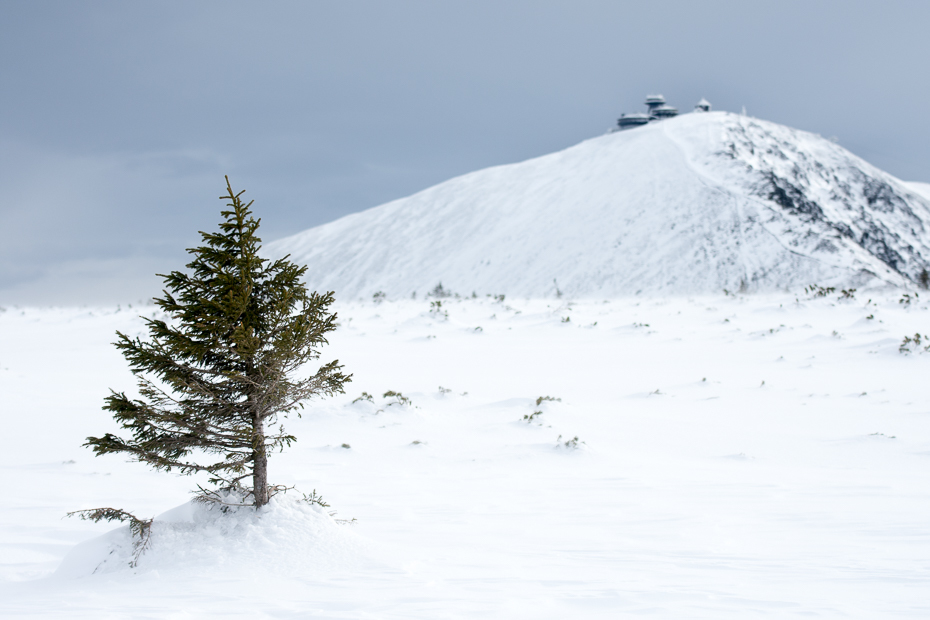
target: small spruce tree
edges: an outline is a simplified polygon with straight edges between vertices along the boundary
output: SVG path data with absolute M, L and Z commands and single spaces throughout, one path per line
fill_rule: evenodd
M 325 335 L 335 329 L 336 314 L 328 312 L 334 293 L 309 293 L 301 279 L 306 270 L 285 258 L 272 261 L 259 256 L 260 240 L 255 234 L 260 222 L 241 199 L 243 192 L 234 193 L 227 178 L 227 206 L 217 233 L 201 233 L 203 246 L 187 250 L 195 257 L 187 266 L 191 273 L 174 272 L 164 276 L 164 296 L 154 300 L 170 320 L 146 319 L 149 336 L 147 341 L 117 332 L 116 346 L 127 360 L 138 381 L 139 399 L 112 390 L 104 406 L 130 435 L 127 439 L 109 433 L 86 440 L 97 455 L 122 453 L 157 469 L 185 474 L 208 472 L 212 490 L 199 486 L 202 499 L 221 500 L 224 491 L 233 491 L 258 508 L 267 503 L 274 488 L 268 484 L 267 454 L 290 445 L 296 438 L 286 432 L 280 422 L 289 413 L 299 411 L 310 396 L 340 394 L 351 377 L 342 373 L 338 361 L 328 362 L 307 378 L 297 377 L 298 368 L 319 358 Z

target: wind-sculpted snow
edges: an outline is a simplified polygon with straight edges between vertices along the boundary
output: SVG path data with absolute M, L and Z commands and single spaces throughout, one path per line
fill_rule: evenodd
M 0 455 L 7 493 L 0 515 L 0 619 L 205 618 L 432 620 L 454 618 L 557 620 L 635 618 L 717 620 L 768 618 L 925 619 L 930 616 L 930 492 L 930 418 L 923 379 L 930 370 L 927 334 L 930 303 L 923 294 L 878 291 L 850 296 L 824 290 L 809 292 L 601 300 L 444 299 L 438 314 L 430 299 L 339 302 L 340 329 L 332 335 L 332 348 L 355 376 L 347 394 L 312 402 L 286 425 L 298 442 L 269 459 L 272 482 L 295 487 L 266 507 L 227 513 L 182 503 L 206 476 L 170 476 L 113 454 L 99 458 L 81 445 L 88 434 L 119 428 L 101 405 L 108 387 L 131 386 L 132 374 L 111 343 L 114 330 L 140 335 L 156 307 L 0 310 L 0 384 L 7 441 Z M 61 518 L 70 510 L 115 506 L 153 522 L 150 544 L 133 568 L 130 532 L 116 524 Z M 320 493 L 331 506 L 320 510 L 301 501 L 299 491 Z
M 441 282 L 445 289 L 461 293 L 498 293 L 534 297 L 563 293 L 577 297 L 610 297 L 642 293 L 685 294 L 741 289 L 759 291 L 795 288 L 814 282 L 833 286 L 904 285 L 917 279 L 929 259 L 930 201 L 918 191 L 819 136 L 733 113 L 690 114 L 632 130 L 600 136 L 559 152 L 520 163 L 490 168 L 458 177 L 418 193 L 289 237 L 266 247 L 271 256 L 288 254 L 307 266 L 310 287 L 335 290 L 340 296 L 369 296 L 380 290 L 391 296 L 423 294 Z

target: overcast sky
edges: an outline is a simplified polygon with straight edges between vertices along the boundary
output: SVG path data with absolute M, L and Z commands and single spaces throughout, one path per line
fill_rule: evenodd
M 159 293 L 161 283 L 153 274 L 182 267 L 199 230 L 213 229 L 218 221 L 225 174 L 254 201 L 264 240 L 270 241 L 412 193 L 462 173 L 542 155 L 605 132 L 622 112 L 641 111 L 645 94 L 658 92 L 684 112 L 704 96 L 718 109 L 736 111 L 832 137 L 854 153 L 905 180 L 930 181 L 930 44 L 930 1 L 627 2 L 613 1 L 313 2 L 103 2 L 0 0 L 0 305 L 133 302 Z

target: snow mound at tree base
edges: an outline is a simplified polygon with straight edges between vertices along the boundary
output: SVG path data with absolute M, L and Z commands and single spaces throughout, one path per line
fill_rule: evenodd
M 54 575 L 59 578 L 77 578 L 97 574 L 160 572 L 189 572 L 193 574 L 221 571 L 289 574 L 326 573 L 351 567 L 359 554 L 360 540 L 347 526 L 337 523 L 325 509 L 291 496 L 279 495 L 263 508 L 233 507 L 224 511 L 217 505 L 207 505 L 191 501 L 159 515 L 154 519 L 148 544 L 133 567 L 134 544 L 128 524 L 101 536 L 77 545 L 65 558 Z

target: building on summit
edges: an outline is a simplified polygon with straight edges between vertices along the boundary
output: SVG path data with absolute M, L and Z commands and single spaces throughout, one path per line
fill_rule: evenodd
M 663 95 L 659 94 L 655 95 L 647 95 L 645 102 L 647 109 L 649 115 L 651 116 L 656 109 L 666 106 L 666 102 Z
M 646 114 L 642 113 L 634 113 L 630 114 L 621 114 L 621 116 L 618 120 L 618 126 L 620 130 L 626 129 L 646 124 L 650 121 L 650 117 Z
M 678 109 L 667 104 L 663 95 L 659 94 L 648 95 L 645 101 L 647 108 L 647 113 L 640 113 L 622 114 L 618 120 L 618 127 L 613 131 L 628 129 L 643 125 L 653 121 L 674 117 L 678 115 Z M 710 112 L 711 105 L 707 100 L 702 98 L 695 106 L 695 112 Z

